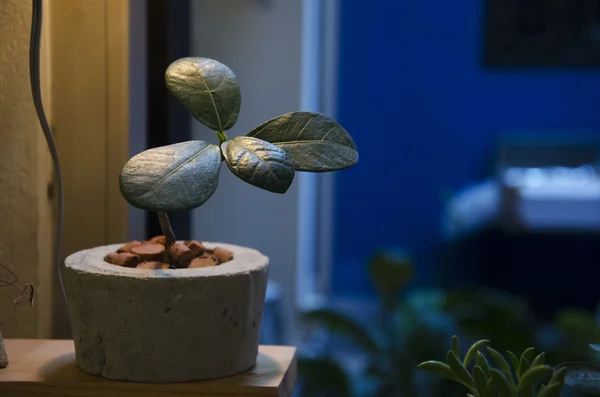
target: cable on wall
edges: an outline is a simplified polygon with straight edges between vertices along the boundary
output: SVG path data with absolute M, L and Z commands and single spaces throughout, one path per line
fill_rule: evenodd
M 64 205 L 63 184 L 58 151 L 48 122 L 45 113 L 42 100 L 40 78 L 40 47 L 42 20 L 42 0 L 33 0 L 32 9 L 32 17 L 29 56 L 30 82 L 33 101 L 40 124 L 52 158 L 57 194 L 58 205 L 55 238 L 54 255 L 55 265 L 58 273 L 58 277 L 63 293 L 61 272 L 60 269 L 60 249 L 62 240 Z

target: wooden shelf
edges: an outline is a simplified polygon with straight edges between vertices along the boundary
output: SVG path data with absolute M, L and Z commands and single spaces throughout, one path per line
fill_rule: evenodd
M 259 397 L 263 396 L 291 397 L 296 378 L 296 351 L 295 347 L 269 346 L 260 346 L 256 367 L 243 374 L 227 378 L 209 381 L 186 383 L 154 384 L 111 381 L 100 377 L 90 375 L 79 370 L 75 362 L 74 346 L 72 340 L 41 340 L 7 339 L 5 341 L 10 363 L 8 368 L 0 369 L 0 396 L 5 397 L 49 396 L 116 397 L 155 397 L 159 396 L 216 397 L 230 396 L 241 397 Z

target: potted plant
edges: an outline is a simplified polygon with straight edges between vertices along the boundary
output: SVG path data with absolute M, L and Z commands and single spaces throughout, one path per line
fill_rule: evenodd
M 228 139 L 225 132 L 236 123 L 241 103 L 240 89 L 234 74 L 227 66 L 209 58 L 182 58 L 171 64 L 165 74 L 167 88 L 197 120 L 216 132 L 218 145 L 198 139 L 146 150 L 130 159 L 123 168 L 120 177 L 120 189 L 125 199 L 136 208 L 157 212 L 163 234 L 148 241 L 104 246 L 74 253 L 67 258 L 62 270 L 64 286 L 71 317 L 77 364 L 82 370 L 108 378 L 144 382 L 179 382 L 225 377 L 250 369 L 256 362 L 268 268 L 268 258 L 256 250 L 228 244 L 192 241 L 177 241 L 170 226 L 167 212 L 193 209 L 205 203 L 216 190 L 222 161 L 241 180 L 268 191 L 283 194 L 289 189 L 296 171 L 325 172 L 349 168 L 358 162 L 358 153 L 353 140 L 339 124 L 319 113 L 301 111 L 284 114 L 259 125 L 246 135 Z
M 33 284 L 26 284 L 22 287 L 18 285 L 18 278 L 16 274 L 7 267 L 1 264 L 0 265 L 0 287 L 12 287 L 18 290 L 21 294 L 14 299 L 14 304 L 19 304 L 23 297 L 27 297 L 30 306 L 33 306 L 34 298 L 34 288 Z M 6 368 L 9 363 L 8 357 L 3 338 L 0 332 L 0 369 Z

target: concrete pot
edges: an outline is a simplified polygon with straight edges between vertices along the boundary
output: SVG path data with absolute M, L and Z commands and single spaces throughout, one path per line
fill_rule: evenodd
M 121 244 L 100 247 L 78 252 L 68 257 L 62 271 L 63 282 L 71 317 L 77 364 L 83 371 L 111 379 L 141 382 L 183 382 L 226 377 L 251 369 L 256 363 L 268 272 L 268 258 L 255 250 L 238 246 L 218 243 L 203 243 L 208 247 L 221 246 L 234 252 L 234 259 L 216 267 L 172 270 L 148 270 L 115 266 L 103 261 L 106 255 L 117 250 Z

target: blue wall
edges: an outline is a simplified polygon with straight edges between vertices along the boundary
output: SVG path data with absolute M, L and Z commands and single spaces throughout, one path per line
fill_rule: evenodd
M 600 129 L 600 72 L 568 71 L 491 71 L 482 67 L 483 1 L 472 0 L 439 1 L 376 0 L 369 2 L 342 0 L 340 67 L 339 120 L 355 139 L 360 153 L 359 165 L 337 173 L 336 234 L 333 288 L 335 293 L 370 294 L 370 286 L 365 277 L 365 263 L 374 249 L 391 244 L 403 246 L 415 252 L 418 263 L 417 280 L 424 283 L 435 268 L 434 253 L 440 240 L 441 193 L 446 188 L 456 189 L 481 177 L 500 129 Z

